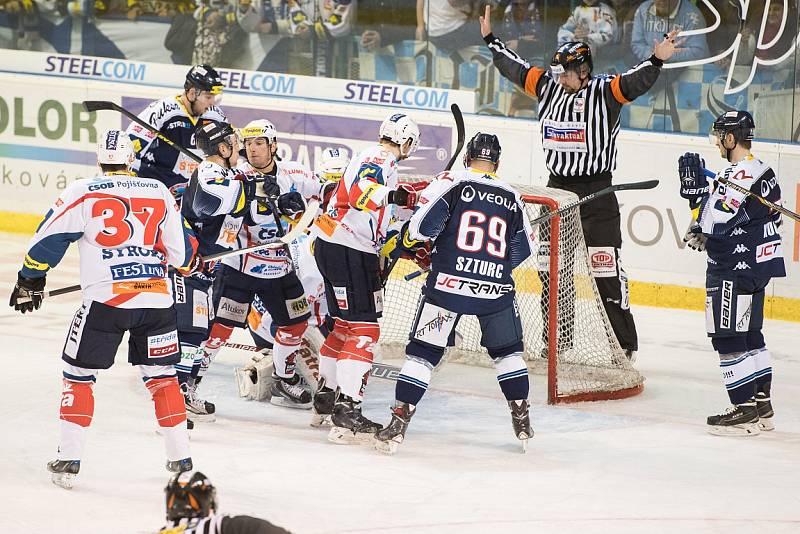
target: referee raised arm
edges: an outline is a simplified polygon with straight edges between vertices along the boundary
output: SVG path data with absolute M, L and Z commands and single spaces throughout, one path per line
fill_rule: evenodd
M 481 34 L 492 53 L 494 63 L 502 75 L 523 88 L 526 93 L 538 99 L 538 109 L 546 164 L 550 174 L 547 186 L 571 191 L 581 197 L 609 186 L 616 166 L 616 138 L 619 131 L 619 116 L 623 105 L 646 93 L 658 79 L 663 63 L 675 53 L 677 30 L 666 35 L 663 41 L 654 43 L 654 54 L 622 75 L 592 75 L 593 64 L 589 45 L 583 42 L 568 42 L 557 48 L 548 70 L 532 66 L 491 33 L 490 6 L 486 5 L 484 16 L 480 18 Z M 591 261 L 592 269 L 600 295 L 618 341 L 631 359 L 639 346 L 634 321 L 629 306 L 627 278 L 619 262 L 621 239 L 619 206 L 615 195 L 611 194 L 583 205 L 580 211 L 584 235 L 590 258 L 613 258 L 613 266 L 606 261 Z M 559 323 L 559 348 L 564 349 L 572 336 L 571 325 Z

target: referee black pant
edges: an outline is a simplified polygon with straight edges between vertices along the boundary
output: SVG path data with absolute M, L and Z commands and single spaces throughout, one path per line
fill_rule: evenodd
M 612 193 L 598 198 L 581 206 L 580 213 L 584 238 L 588 251 L 590 267 L 605 310 L 618 341 L 623 349 L 638 351 L 638 340 L 635 324 L 630 308 L 627 276 L 620 264 L 620 249 L 622 244 L 620 211 L 616 195 Z M 560 249 L 560 253 L 564 258 L 563 265 L 567 266 L 559 282 L 559 303 L 558 346 L 560 351 L 571 348 L 575 315 L 575 294 L 572 268 L 575 250 Z M 580 198 L 611 185 L 610 175 L 591 180 L 573 181 L 570 178 L 551 176 L 547 186 L 570 191 Z M 543 286 L 541 303 L 543 314 L 547 318 L 548 282 L 548 273 L 539 271 Z M 542 225 L 540 236 L 546 236 L 549 232 L 549 226 Z M 547 329 L 542 333 L 546 344 Z

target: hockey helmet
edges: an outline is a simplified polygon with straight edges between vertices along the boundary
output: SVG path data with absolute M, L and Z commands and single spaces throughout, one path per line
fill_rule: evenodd
M 470 139 L 467 145 L 464 158 L 465 167 L 470 161 L 478 159 L 488 161 L 497 165 L 499 162 L 501 151 L 501 147 L 497 135 L 478 132 Z
M 379 137 L 393 142 L 401 147 L 401 157 L 407 157 L 417 150 L 420 137 L 420 132 L 418 126 L 408 115 L 401 113 L 392 113 L 381 124 L 379 132 Z M 410 140 L 411 142 L 406 153 L 403 152 L 403 146 Z
M 207 477 L 199 471 L 188 471 L 177 474 L 171 478 L 165 488 L 166 506 L 166 520 L 175 521 L 185 518 L 199 518 L 206 517 L 217 510 L 216 489 Z
M 749 112 L 741 110 L 731 110 L 720 115 L 713 123 L 711 140 L 714 145 L 716 140 L 714 137 L 721 139 L 729 133 L 733 135 L 737 143 L 743 141 L 750 141 L 754 138 L 755 126 L 754 121 L 752 116 Z
M 317 168 L 317 174 L 322 181 L 329 182 L 338 182 L 342 177 L 349 163 L 349 159 L 343 149 L 331 147 L 327 147 L 322 151 L 320 163 Z
M 244 127 L 239 130 L 239 136 L 242 141 L 254 138 L 266 138 L 270 144 L 277 142 L 277 131 L 274 125 L 269 121 L 265 119 L 252 120 Z
M 125 132 L 118 130 L 108 130 L 100 136 L 97 147 L 97 156 L 98 164 L 103 165 L 125 165 L 129 167 L 133 164 L 135 157 L 132 141 Z
M 222 80 L 218 72 L 212 66 L 205 64 L 193 66 L 186 75 L 186 79 L 184 87 L 187 91 L 193 87 L 200 91 L 206 91 L 214 95 L 221 95 L 224 87 Z
M 208 120 L 204 120 L 195 132 L 195 139 L 197 148 L 201 150 L 208 156 L 218 155 L 218 149 L 219 145 L 225 143 L 233 148 L 236 137 L 235 131 L 229 123 L 220 121 Z
M 580 72 L 580 67 L 584 64 L 588 65 L 590 74 L 593 69 L 593 61 L 590 47 L 587 43 L 580 41 L 571 41 L 560 45 L 554 54 L 550 64 L 551 70 L 554 76 L 558 76 L 569 70 Z

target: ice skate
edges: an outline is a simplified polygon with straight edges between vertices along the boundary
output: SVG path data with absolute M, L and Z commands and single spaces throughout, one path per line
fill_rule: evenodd
M 190 379 L 181 385 L 181 391 L 183 394 L 186 408 L 187 418 L 195 422 L 211 422 L 215 421 L 215 405 L 212 403 L 199 398 L 197 394 L 198 379 Z
M 533 437 L 534 433 L 530 424 L 529 405 L 528 400 L 516 400 L 508 402 L 512 417 L 512 423 L 515 434 L 518 439 L 522 441 L 522 448 L 524 454 L 527 450 L 528 439 Z
M 166 464 L 166 469 L 173 473 L 179 473 L 193 470 L 193 463 L 191 457 L 190 457 L 179 460 L 167 461 Z
M 759 413 L 755 399 L 751 398 L 750 400 L 744 403 L 729 407 L 723 414 L 709 416 L 707 419 L 708 429 L 709 433 L 716 435 L 727 436 L 752 436 L 760 434 L 759 421 Z
M 301 376 L 297 374 L 290 378 L 285 378 L 272 374 L 273 382 L 270 390 L 271 394 L 270 403 L 277 406 L 299 409 L 310 409 L 312 406 L 311 402 L 312 400 L 311 395 L 301 383 Z
M 361 412 L 361 403 L 345 395 L 340 395 L 334 405 L 331 421 L 333 426 L 328 436 L 329 441 L 339 444 L 346 444 L 360 442 L 365 443 L 373 440 L 375 432 L 381 429 L 380 425 L 364 417 Z
M 761 431 L 770 431 L 775 429 L 773 421 L 774 413 L 771 403 L 771 398 L 765 393 L 761 392 L 756 395 L 755 399 L 759 417 L 758 426 Z
M 325 386 L 325 380 L 321 377 L 318 383 L 319 386 L 314 396 L 311 423 L 311 427 L 319 427 L 331 424 L 331 416 L 333 412 L 335 397 L 335 391 Z
M 376 432 L 374 445 L 377 451 L 386 454 L 391 455 L 395 454 L 399 446 L 404 441 L 404 436 L 411 419 L 415 412 L 415 406 L 398 401 L 391 411 L 392 417 L 388 425 L 384 428 Z
M 47 468 L 51 475 L 51 479 L 54 484 L 65 489 L 72 489 L 74 482 L 74 480 L 80 469 L 80 460 L 54 460 L 47 463 Z

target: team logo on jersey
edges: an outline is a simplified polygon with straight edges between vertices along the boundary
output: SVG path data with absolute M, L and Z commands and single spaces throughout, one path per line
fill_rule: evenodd
M 513 291 L 514 287 L 513 284 L 504 284 L 478 280 L 441 273 L 438 273 L 434 288 L 438 290 L 449 293 L 465 296 L 483 299 L 497 299 Z
M 576 97 L 574 101 L 573 110 L 576 113 L 583 113 L 585 108 L 585 98 L 581 97 Z
M 148 353 L 148 358 L 160 358 L 177 354 L 179 351 L 178 334 L 176 329 L 172 331 L 164 334 L 153 335 L 147 337 Z
M 781 241 L 774 241 L 759 245 L 756 249 L 756 263 L 760 263 L 783 257 L 782 250 Z
M 468 185 L 461 190 L 460 197 L 462 201 L 467 202 L 471 202 L 475 198 L 476 194 L 475 190 L 472 186 Z
M 156 264 L 128 263 L 109 266 L 113 280 L 125 280 L 133 278 L 163 278 L 167 275 L 164 265 Z

